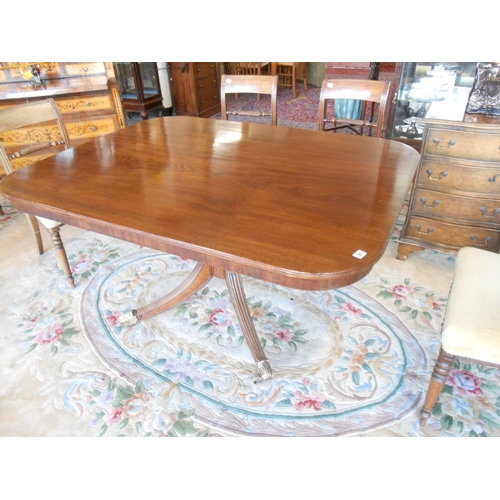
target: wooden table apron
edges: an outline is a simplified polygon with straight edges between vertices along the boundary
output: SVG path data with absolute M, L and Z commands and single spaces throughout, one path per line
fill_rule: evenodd
M 284 127 L 182 116 L 175 116 L 144 121 L 98 138 L 16 171 L 0 182 L 0 190 L 19 210 L 192 259 L 199 263 L 186 281 L 164 298 L 133 313 L 126 321 L 135 321 L 158 313 L 186 298 L 213 276 L 225 278 L 240 322 L 262 378 L 271 378 L 271 371 L 257 336 L 246 303 L 240 275 L 246 275 L 292 288 L 316 290 L 346 286 L 364 277 L 384 253 L 419 160 L 418 152 L 406 145 L 389 140 Z

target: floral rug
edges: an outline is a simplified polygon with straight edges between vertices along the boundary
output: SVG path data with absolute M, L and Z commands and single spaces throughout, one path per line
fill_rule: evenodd
M 256 370 L 233 310 L 224 281 L 214 278 L 206 287 L 175 308 L 131 327 L 118 326 L 118 314 L 149 302 L 178 284 L 192 269 L 194 262 L 90 232 L 75 230 L 64 240 L 78 287 L 69 289 L 52 250 L 39 257 L 33 256 L 30 235 L 24 217 L 2 202 L 6 215 L 0 217 L 0 240 L 7 258 L 13 251 L 19 262 L 16 269 L 2 270 L 0 317 L 2 321 L 0 369 L 0 436 L 493 436 L 500 435 L 500 401 L 499 370 L 479 365 L 456 363 L 427 427 L 421 428 L 417 420 L 440 344 L 440 330 L 456 258 L 452 255 L 429 251 L 415 253 L 404 262 L 395 259 L 396 243 L 405 208 L 385 254 L 369 275 L 354 285 L 334 290 L 310 293 L 286 288 L 244 277 L 247 299 L 257 330 L 276 375 L 271 380 L 255 384 Z M 8 243 L 23 234 L 22 246 Z

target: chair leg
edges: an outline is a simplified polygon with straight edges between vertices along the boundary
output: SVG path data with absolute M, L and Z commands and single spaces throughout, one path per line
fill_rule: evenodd
M 29 224 L 33 232 L 37 246 L 38 251 L 40 256 L 44 253 L 44 252 L 42 236 L 40 231 L 40 227 L 38 221 L 35 216 L 29 214 L 25 214 L 27 218 Z
M 432 410 L 448 378 L 449 373 L 455 357 L 447 353 L 441 347 L 438 359 L 435 365 L 431 378 L 424 405 L 421 411 L 420 425 L 424 426 L 427 420 L 431 415 Z
M 58 227 L 48 229 L 55 247 L 61 265 L 72 288 L 75 288 L 75 284 L 74 279 L 72 274 L 67 256 L 62 240 L 60 236 L 60 228 Z

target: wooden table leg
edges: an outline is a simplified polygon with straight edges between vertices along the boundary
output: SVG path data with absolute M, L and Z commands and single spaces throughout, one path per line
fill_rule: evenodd
M 255 380 L 255 383 L 272 378 L 273 374 L 270 364 L 265 354 L 255 329 L 251 315 L 248 307 L 240 274 L 230 272 L 207 265 L 198 263 L 188 277 L 179 285 L 169 293 L 153 302 L 136 310 L 134 309 L 119 316 L 120 325 L 133 325 L 140 320 L 149 318 L 175 306 L 201 288 L 213 277 L 225 279 L 227 284 L 235 311 L 246 341 L 257 366 L 259 378 Z
M 255 383 L 272 378 L 273 373 L 269 362 L 265 354 L 259 338 L 256 332 L 246 299 L 241 277 L 238 273 L 226 272 L 226 280 L 234 308 L 245 338 L 254 359 L 257 365 L 257 369 L 259 374 L 259 379 L 255 380 Z
M 214 275 L 212 267 L 208 265 L 198 263 L 188 277 L 178 286 L 169 293 L 153 302 L 137 310 L 133 310 L 120 316 L 119 321 L 121 325 L 132 325 L 140 320 L 151 317 L 167 310 L 175 306 L 179 303 L 187 298 L 198 290 L 208 282 Z

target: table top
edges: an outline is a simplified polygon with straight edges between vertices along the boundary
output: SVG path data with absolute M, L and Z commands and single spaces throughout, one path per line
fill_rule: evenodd
M 276 126 L 183 116 L 174 116 L 147 120 L 98 138 L 16 171 L 0 182 L 0 190 L 19 210 L 116 237 L 231 271 L 290 287 L 313 290 L 341 287 L 357 281 L 367 274 L 384 253 L 419 160 L 419 154 L 412 148 L 397 141 Z M 361 258 L 353 256 L 360 251 L 367 254 Z

